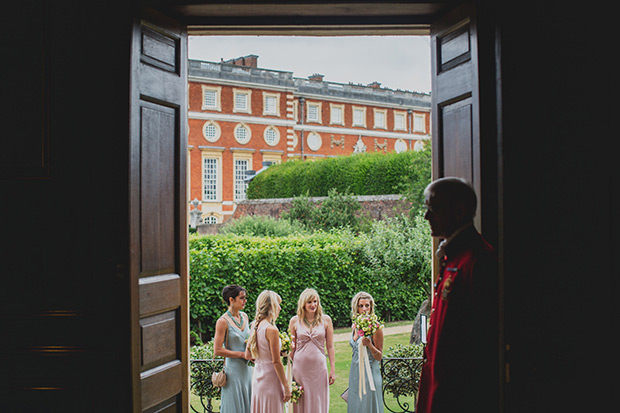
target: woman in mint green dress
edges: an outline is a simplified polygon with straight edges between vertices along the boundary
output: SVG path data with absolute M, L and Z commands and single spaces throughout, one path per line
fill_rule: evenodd
M 379 329 L 370 337 L 360 337 L 354 328 L 349 343 L 352 348 L 352 359 L 350 368 L 347 407 L 347 413 L 380 413 L 384 412 L 382 392 L 381 362 L 383 345 L 383 330 Z M 374 313 L 374 300 L 370 294 L 363 292 L 358 292 L 351 301 L 352 311 L 352 319 L 362 313 Z M 362 396 L 360 399 L 359 382 L 360 373 L 359 368 L 359 346 L 365 346 L 368 356 L 371 370 L 371 374 L 367 376 L 364 383 L 366 392 L 362 392 Z M 373 381 L 376 390 L 371 390 L 369 380 Z
M 245 289 L 237 285 L 225 286 L 222 292 L 223 300 L 228 306 L 226 313 L 221 316 L 216 323 L 216 328 L 214 340 L 214 354 L 225 358 L 226 385 L 221 390 L 221 413 L 250 413 L 252 374 L 253 368 L 249 366 L 246 357 L 246 342 L 250 334 L 249 321 L 247 314 L 242 311 L 247 301 L 247 293 Z

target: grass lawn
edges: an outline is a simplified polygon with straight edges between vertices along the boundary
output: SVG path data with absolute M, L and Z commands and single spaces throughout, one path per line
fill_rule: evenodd
M 348 379 L 351 360 L 351 348 L 348 341 L 335 342 L 335 347 L 336 359 L 335 363 L 336 371 L 336 380 L 334 384 L 330 386 L 330 413 L 346 413 L 347 409 L 347 404 L 340 398 L 340 394 L 348 387 Z M 409 344 L 410 332 L 397 334 L 386 335 L 384 341 L 384 352 L 389 347 L 398 344 Z M 190 403 L 198 411 L 203 411 L 198 398 L 192 394 L 190 397 Z M 412 321 L 404 321 L 402 322 L 386 323 L 386 326 L 411 325 Z M 219 411 L 219 400 L 214 400 L 214 411 Z M 350 331 L 349 328 L 335 330 L 336 334 Z M 396 402 L 392 403 L 388 401 L 388 405 L 392 406 L 396 406 Z M 411 404 L 414 400 L 410 399 L 400 401 L 406 401 Z

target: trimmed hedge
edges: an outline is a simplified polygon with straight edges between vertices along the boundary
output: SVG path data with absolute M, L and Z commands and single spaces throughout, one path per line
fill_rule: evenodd
M 221 289 L 228 284 L 239 284 L 247 289 L 249 298 L 244 311 L 253 319 L 255 299 L 262 290 L 269 289 L 276 291 L 282 298 L 282 308 L 278 324 L 279 328 L 286 328 L 289 320 L 295 313 L 299 294 L 307 287 L 315 288 L 319 292 L 324 312 L 332 317 L 335 327 L 350 326 L 350 300 L 357 291 L 365 290 L 372 294 L 377 303 L 377 311 L 386 321 L 412 319 L 415 315 L 420 304 L 426 296 L 423 284 L 427 283 L 431 273 L 425 274 L 428 265 L 419 266 L 416 260 L 408 260 L 411 264 L 389 271 L 390 259 L 380 259 L 377 251 L 370 255 L 367 249 L 369 235 L 354 236 L 349 230 L 328 233 L 322 232 L 284 237 L 262 237 L 227 235 L 216 235 L 190 239 L 190 312 L 192 331 L 201 334 L 203 341 L 213 337 L 215 322 L 226 308 L 221 298 Z M 430 254 L 422 262 L 430 261 Z M 385 241 L 380 241 L 377 245 L 385 245 Z
M 427 154 L 423 152 L 406 151 L 401 153 L 390 153 L 384 154 L 380 152 L 367 153 L 323 159 L 312 162 L 294 160 L 272 166 L 255 177 L 250 183 L 246 192 L 248 199 L 278 198 L 294 197 L 299 195 L 316 196 L 327 196 L 330 189 L 335 189 L 340 193 L 348 193 L 356 195 L 378 195 L 400 193 L 412 172 L 411 167 L 415 164 L 427 169 L 430 177 L 430 162 L 426 160 Z M 418 158 L 423 158 L 425 162 L 417 162 Z

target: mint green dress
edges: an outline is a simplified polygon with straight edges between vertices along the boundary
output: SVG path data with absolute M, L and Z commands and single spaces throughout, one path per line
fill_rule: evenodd
M 250 413 L 251 393 L 253 367 L 249 366 L 244 358 L 226 358 L 225 367 L 227 382 L 221 391 L 221 413 Z M 249 324 L 248 319 L 246 314 L 242 312 L 242 316 L 245 320 L 245 325 L 243 330 L 232 324 L 227 320 L 228 326 L 228 342 L 224 344 L 227 349 L 233 351 L 241 351 L 245 352 L 246 346 L 246 341 L 250 334 Z
M 350 338 L 349 343 L 352 348 L 352 359 L 350 369 L 347 408 L 348 413 L 384 413 L 383 399 L 382 395 L 383 391 L 382 387 L 381 364 L 379 360 L 375 360 L 371 355 L 369 358 L 372 375 L 371 376 L 375 385 L 376 391 L 371 391 L 368 382 L 366 384 L 366 394 L 362 394 L 362 399 L 359 398 L 359 356 L 358 343 L 353 338 L 353 333 Z

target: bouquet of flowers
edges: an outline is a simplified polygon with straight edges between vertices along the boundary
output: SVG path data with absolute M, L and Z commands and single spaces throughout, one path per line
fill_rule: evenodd
M 292 339 L 290 335 L 286 332 L 282 330 L 279 334 L 280 339 L 281 343 L 281 352 L 288 353 L 292 350 Z
M 362 314 L 357 315 L 353 321 L 353 326 L 357 333 L 361 337 L 368 337 L 373 335 L 378 329 L 382 329 L 384 326 L 383 322 L 374 314 L 360 313 Z
M 297 403 L 298 401 L 304 393 L 303 386 L 299 385 L 294 381 L 292 381 L 291 384 L 291 397 L 290 401 L 293 403 Z

